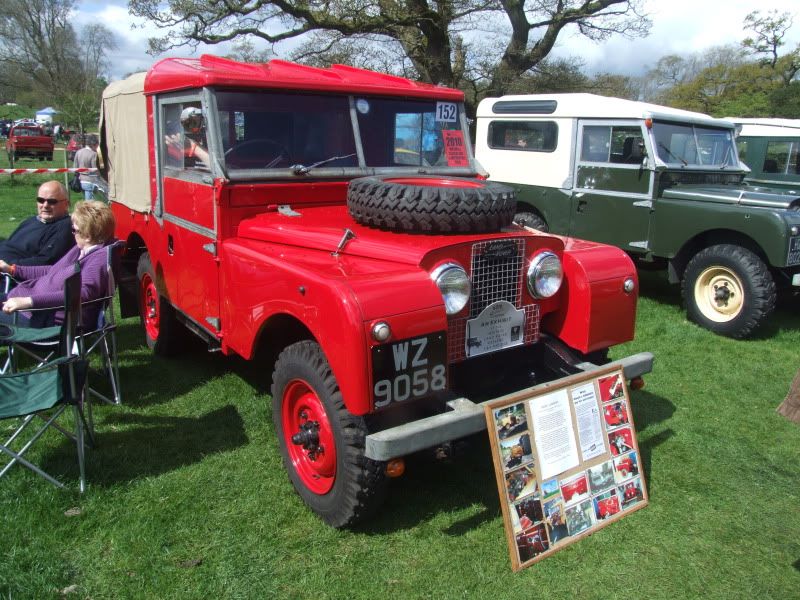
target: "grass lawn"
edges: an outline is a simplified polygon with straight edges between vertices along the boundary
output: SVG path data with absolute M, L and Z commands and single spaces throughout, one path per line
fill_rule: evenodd
M 147 351 L 136 319 L 122 320 L 119 334 L 123 406 L 97 408 L 98 447 L 87 454 L 88 492 L 79 496 L 74 451 L 64 439 L 52 432 L 33 456 L 74 488 L 63 492 L 18 466 L 0 482 L 0 598 L 351 598 L 543 598 L 554 599 L 798 598 L 800 594 L 800 427 L 775 413 L 800 365 L 800 302 L 783 304 L 755 339 L 732 342 L 687 323 L 676 291 L 656 273 L 643 273 L 636 341 L 612 350 L 612 358 L 644 350 L 655 353 L 655 367 L 644 389 L 631 395 L 651 505 L 515 575 L 511 572 L 488 440 L 478 435 L 449 463 L 420 456 L 409 460 L 406 476 L 392 482 L 382 513 L 355 531 L 330 530 L 305 508 L 285 476 L 271 422 L 267 374 L 245 361 L 195 350 L 173 360 L 155 358 Z M 0 178 L 0 239 L 33 211 L 37 177 Z

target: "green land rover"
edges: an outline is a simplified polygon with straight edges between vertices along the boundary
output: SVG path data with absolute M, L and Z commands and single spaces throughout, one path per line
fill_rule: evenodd
M 800 193 L 800 120 L 753 118 L 729 118 L 737 125 L 737 146 L 740 158 L 751 170 L 744 180 L 752 185 L 772 187 L 791 190 L 795 193 Z
M 518 202 L 517 222 L 537 229 L 613 244 L 627 251 L 638 263 L 665 267 L 671 282 L 680 284 L 690 320 L 720 334 L 741 339 L 754 331 L 774 309 L 777 291 L 800 291 L 800 192 L 748 185 L 742 181 L 750 171 L 737 154 L 734 123 L 700 114 L 646 103 L 586 94 L 512 95 L 482 100 L 477 113 L 476 156 L 491 178 L 516 187 Z

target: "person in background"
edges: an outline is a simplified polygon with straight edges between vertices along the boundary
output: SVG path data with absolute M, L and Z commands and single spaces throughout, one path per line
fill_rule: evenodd
M 37 215 L 29 218 L 22 222 L 7 240 L 0 242 L 0 260 L 22 266 L 37 265 L 51 265 L 64 255 L 75 243 L 70 227 L 68 194 L 64 185 L 58 181 L 52 180 L 39 185 L 37 196 Z
M 0 323 L 11 323 L 31 327 L 44 327 L 61 324 L 64 316 L 63 307 L 57 310 L 32 313 L 27 309 L 56 308 L 62 306 L 65 280 L 75 272 L 75 263 L 81 264 L 81 302 L 86 303 L 105 296 L 108 289 L 107 253 L 103 249 L 114 242 L 115 221 L 112 211 L 105 203 L 91 200 L 78 203 L 71 217 L 71 229 L 76 245 L 52 266 L 21 266 L 0 260 L 0 272 L 9 274 L 20 283 L 6 294 L 0 293 L 0 300 L 3 304 L 0 314 Z M 99 303 L 84 304 L 81 321 L 85 324 L 95 324 L 101 307 Z
M 74 168 L 97 168 L 97 150 L 99 143 L 96 134 L 87 134 L 84 148 L 77 151 L 74 157 Z M 94 184 L 89 177 L 81 176 L 81 185 L 84 192 L 84 200 L 91 200 L 93 196 Z

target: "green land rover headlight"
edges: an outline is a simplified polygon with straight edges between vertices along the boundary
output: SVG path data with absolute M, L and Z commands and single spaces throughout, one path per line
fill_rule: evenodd
M 447 316 L 456 314 L 462 310 L 469 300 L 471 292 L 471 283 L 466 272 L 460 265 L 453 263 L 446 263 L 437 267 L 431 274 L 432 278 L 441 292 L 444 302 Z
M 528 289 L 533 296 L 537 298 L 548 298 L 557 293 L 561 286 L 563 279 L 563 268 L 560 260 L 557 255 L 548 251 L 537 254 L 532 260 L 527 271 L 527 285 Z

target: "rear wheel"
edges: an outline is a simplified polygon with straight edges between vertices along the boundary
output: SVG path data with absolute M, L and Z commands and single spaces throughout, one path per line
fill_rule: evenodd
M 698 324 L 716 333 L 735 338 L 743 338 L 753 332 L 774 309 L 776 300 L 776 287 L 768 268 L 756 254 L 742 247 L 726 244 L 710 246 L 696 254 L 688 264 L 682 282 L 682 291 L 689 319 Z
M 383 499 L 386 483 L 384 464 L 364 457 L 365 440 L 367 429 L 363 418 L 352 415 L 344 405 L 342 396 L 327 360 L 318 344 L 312 341 L 301 341 L 288 346 L 280 355 L 275 366 L 272 389 L 273 418 L 282 456 L 292 484 L 305 503 L 327 523 L 336 528 L 353 525 L 373 512 Z
M 144 331 L 147 345 L 155 354 L 165 356 L 174 354 L 180 349 L 183 332 L 182 326 L 177 320 L 174 309 L 166 299 L 159 294 L 156 284 L 156 275 L 151 263 L 149 253 L 143 253 L 138 262 L 137 273 L 139 284 L 139 307 L 141 323 Z

